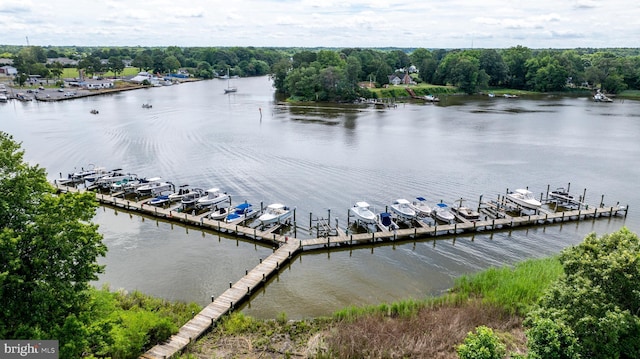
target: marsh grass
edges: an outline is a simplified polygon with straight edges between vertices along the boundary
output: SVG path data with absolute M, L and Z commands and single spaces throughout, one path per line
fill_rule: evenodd
M 557 257 L 529 260 L 519 263 L 514 267 L 491 268 L 473 275 L 458 277 L 451 292 L 456 296 L 481 298 L 484 303 L 500 307 L 511 313 L 522 315 L 526 314 L 527 310 L 539 299 L 547 287 L 562 275 L 562 267 Z

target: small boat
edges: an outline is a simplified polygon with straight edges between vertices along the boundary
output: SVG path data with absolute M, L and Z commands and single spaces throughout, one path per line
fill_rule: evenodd
M 69 174 L 68 178 L 77 181 L 86 180 L 93 181 L 97 175 L 106 175 L 107 171 L 105 167 L 97 167 L 90 165 L 91 167 L 86 170 L 83 167 L 80 171 Z
M 593 96 L 594 102 L 613 102 L 613 100 L 598 90 Z
M 507 94 L 503 94 L 503 97 L 506 98 L 518 98 L 518 96 L 516 95 Z
M 208 218 L 214 220 L 223 220 L 233 209 L 230 207 L 223 207 L 225 206 L 218 208 L 217 207 L 208 214 Z
M 188 195 L 192 190 L 188 188 L 188 184 L 183 184 L 185 185 L 180 185 L 178 191 L 175 192 L 168 195 L 170 200 L 173 202 L 180 201 L 183 197 Z
M 419 217 L 424 217 L 431 216 L 433 210 L 428 204 L 425 198 L 421 197 L 416 197 L 416 200 L 411 203 L 411 206 Z
M 376 215 L 369 209 L 370 205 L 366 202 L 362 201 L 358 201 L 360 202 L 356 202 L 354 206 L 349 209 L 350 213 L 353 214 L 357 221 L 362 222 L 366 224 L 376 224 Z
M 183 207 L 186 208 L 192 207 L 196 206 L 197 202 L 203 197 L 205 193 L 202 189 L 198 188 L 194 188 L 187 193 L 182 195 L 180 201 Z
M 115 191 L 121 191 L 130 192 L 134 191 L 139 187 L 149 182 L 145 179 L 141 179 L 136 177 L 126 178 L 111 184 L 111 189 Z
M 250 203 L 245 202 L 240 204 L 235 207 L 233 212 L 229 213 L 225 218 L 225 222 L 230 223 L 240 222 L 241 221 L 253 217 L 258 214 L 258 211 L 254 210 Z
M 229 69 L 227 69 L 227 76 L 226 74 L 227 82 L 227 88 L 224 89 L 225 94 L 238 92 L 237 91 L 237 87 L 233 86 L 230 86 L 230 80 L 229 73 Z
M 398 199 L 393 202 L 390 207 L 393 212 L 402 220 L 410 220 L 414 219 L 417 215 L 415 209 L 411 205 L 409 201 L 405 199 Z
M 115 183 L 120 182 L 126 180 L 128 181 L 137 179 L 137 176 L 134 174 L 120 172 L 123 170 L 121 169 L 114 169 L 107 174 L 95 180 L 94 184 L 103 188 L 107 188 L 111 187 Z
M 452 208 L 452 211 L 459 215 L 461 217 L 467 220 L 471 221 L 475 221 L 480 219 L 480 214 L 479 212 L 468 207 L 462 205 L 463 199 L 459 199 L 459 205 L 455 207 Z
M 433 102 L 439 102 L 440 100 L 439 98 L 430 94 L 424 97 L 426 101 Z
M 152 105 L 147 103 L 146 103 L 142 105 L 142 108 L 146 108 L 147 109 L 152 108 Z
M 226 193 L 221 192 L 220 188 L 212 188 L 206 191 L 205 191 L 203 195 L 198 199 L 196 205 L 201 208 L 206 207 L 212 206 L 222 202 L 230 200 L 230 196 Z
M 148 183 L 145 184 L 137 188 L 136 191 L 139 195 L 156 195 L 168 191 L 172 190 L 174 187 L 172 183 L 163 181 L 160 177 L 147 178 Z
M 94 109 L 93 109 L 89 112 L 92 114 L 97 114 L 100 112 L 98 110 Z
M 555 201 L 559 203 L 571 203 L 575 202 L 575 200 L 574 196 L 569 193 L 565 188 L 561 187 L 553 191 L 550 191 L 548 194 L 551 200 Z
M 390 213 L 386 212 L 382 212 L 377 215 L 377 223 L 379 227 L 386 231 L 390 231 L 395 230 L 399 228 L 397 224 L 394 222 L 392 217 Z
M 495 97 L 495 94 L 494 93 L 490 93 L 489 92 L 488 97 L 493 98 Z
M 0 93 L 0 102 L 8 102 L 8 96 L 7 98 L 6 94 L 2 93 Z
M 157 196 L 148 201 L 148 204 L 156 206 L 161 206 L 171 202 L 168 195 L 161 195 Z
M 293 212 L 291 208 L 279 203 L 275 203 L 267 206 L 263 214 L 258 217 L 258 220 L 264 225 L 276 223 L 282 223 L 292 216 Z
M 455 217 L 447 205 L 447 204 L 441 202 L 436 204 L 433 214 L 436 219 L 446 223 L 450 223 L 454 221 Z
M 537 209 L 541 206 L 541 202 L 535 199 L 532 192 L 526 189 L 516 189 L 515 191 L 507 193 L 505 197 L 507 200 L 515 204 L 524 208 L 533 209 Z

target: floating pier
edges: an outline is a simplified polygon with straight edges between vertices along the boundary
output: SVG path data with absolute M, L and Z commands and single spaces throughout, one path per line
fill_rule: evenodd
M 416 219 L 403 228 L 386 231 L 371 231 L 363 233 L 346 233 L 338 227 L 337 218 L 335 227 L 331 227 L 331 210 L 328 214 L 328 218 L 314 218 L 310 213 L 308 232 L 317 234 L 315 238 L 300 239 L 296 237 L 295 212 L 293 218 L 294 236 L 280 234 L 281 226 L 277 225 L 266 229 L 260 229 L 248 226 L 243 222 L 233 224 L 208 218 L 210 212 L 196 213 L 179 212 L 174 209 L 154 206 L 146 203 L 149 199 L 134 201 L 121 197 L 124 193 L 114 193 L 108 194 L 96 192 L 96 199 L 102 204 L 167 220 L 180 222 L 187 225 L 267 243 L 274 247 L 274 252 L 249 271 L 236 283 L 229 283 L 229 289 L 217 297 L 211 296 L 211 303 L 180 328 L 178 332 L 165 342 L 155 346 L 139 357 L 145 359 L 169 358 L 178 353 L 204 333 L 222 317 L 230 313 L 247 299 L 271 277 L 279 272 L 280 268 L 301 251 L 325 248 L 364 245 L 379 242 L 402 241 L 456 235 L 481 231 L 489 231 L 509 229 L 526 226 L 533 226 L 618 216 L 627 216 L 629 206 L 605 206 L 601 197 L 600 204 L 595 206 L 585 203 L 586 189 L 583 195 L 576 199 L 568 194 L 568 187 L 566 196 L 550 198 L 548 193 L 544 203 L 553 206 L 555 210 L 541 207 L 535 210 L 524 211 L 505 200 L 504 196 L 498 196 L 497 200 L 484 202 L 480 196 L 477 210 L 482 216 L 477 220 L 470 220 L 459 217 L 456 223 L 440 224 L 436 221 L 428 223 Z M 68 182 L 55 182 L 54 186 L 61 192 L 78 192 L 89 191 L 85 188 L 79 188 Z

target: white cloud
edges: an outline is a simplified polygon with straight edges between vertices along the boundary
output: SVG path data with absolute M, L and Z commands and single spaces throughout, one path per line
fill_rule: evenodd
M 9 44 L 25 44 L 25 36 L 37 45 L 216 46 L 297 46 L 358 47 L 381 46 L 450 48 L 476 46 L 495 48 L 523 45 L 533 48 L 591 46 L 637 46 L 635 40 L 640 32 L 640 7 L 629 6 L 628 0 L 610 0 L 605 4 L 591 0 L 579 0 L 563 3 L 547 0 L 506 2 L 495 0 L 474 1 L 468 0 L 434 1 L 390 0 L 239 0 L 235 1 L 209 0 L 193 0 L 177 3 L 172 0 L 148 0 L 144 2 L 121 0 L 92 1 L 60 0 L 34 5 L 32 0 L 3 0 L 0 4 L 0 25 L 4 31 L 1 40 Z M 619 36 L 620 31 L 629 36 Z

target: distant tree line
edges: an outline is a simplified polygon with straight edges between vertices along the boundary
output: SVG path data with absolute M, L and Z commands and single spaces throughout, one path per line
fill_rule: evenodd
M 122 72 L 124 60 L 140 70 L 158 73 L 170 73 L 184 67 L 194 76 L 207 79 L 227 73 L 239 76 L 258 76 L 270 74 L 279 93 L 296 99 L 314 101 L 350 101 L 370 93 L 360 85 L 367 81 L 377 87 L 389 84 L 389 75 L 416 70 L 411 75 L 414 82 L 438 85 L 451 85 L 466 93 L 473 93 L 490 88 L 505 88 L 545 92 L 564 91 L 575 88 L 600 88 L 607 93 L 617 93 L 629 89 L 640 89 L 640 49 L 624 48 L 600 49 L 585 48 L 573 49 L 535 49 L 519 46 L 503 49 L 367 49 L 359 48 L 329 49 L 325 48 L 185 47 L 170 46 L 165 48 L 143 47 L 114 47 L 108 48 L 76 47 L 0 46 L 0 57 L 11 57 L 20 73 L 37 74 L 43 77 L 57 77 L 63 71 L 60 63 L 45 64 L 48 58 L 67 57 L 78 61 L 77 68 L 89 75 L 110 71 L 116 74 Z

